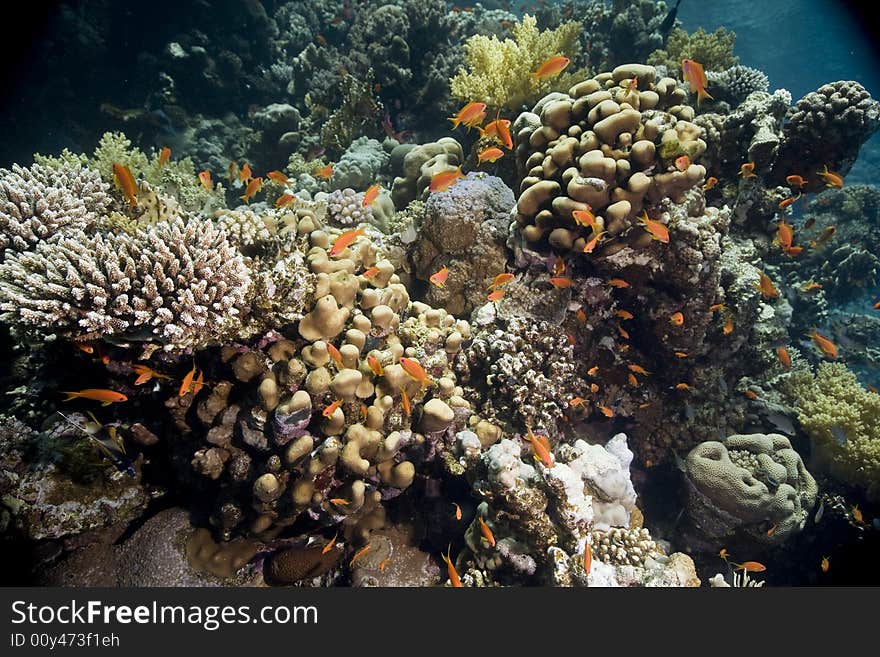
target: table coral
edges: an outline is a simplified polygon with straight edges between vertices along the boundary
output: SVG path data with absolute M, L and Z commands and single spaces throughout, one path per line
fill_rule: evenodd
M 813 376 L 807 371 L 791 377 L 785 383 L 783 391 L 797 410 L 798 420 L 811 439 L 816 463 L 844 482 L 864 488 L 871 499 L 880 499 L 880 395 L 865 389 L 859 384 L 855 376 L 843 363 L 822 362 Z

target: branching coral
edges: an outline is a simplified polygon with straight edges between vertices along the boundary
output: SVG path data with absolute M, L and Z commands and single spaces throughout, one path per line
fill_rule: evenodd
M 564 23 L 554 30 L 539 31 L 535 17 L 526 14 L 521 22 L 512 28 L 514 38 L 501 40 L 494 36 L 473 35 L 465 44 L 466 68 L 460 70 L 450 81 L 452 94 L 463 102 L 482 101 L 494 108 L 518 111 L 523 105 L 531 104 L 551 88 L 566 88 L 586 75 L 581 72 L 567 72 L 549 80 L 537 80 L 532 75 L 548 58 L 562 55 L 574 60 L 579 50 L 578 40 L 581 24 L 577 22 Z
M 241 256 L 229 245 L 224 234 L 207 221 L 178 219 L 152 225 L 133 234 L 88 235 L 81 231 L 70 231 L 56 239 L 39 243 L 34 251 L 9 256 L 0 267 L 0 315 L 4 321 L 41 332 L 55 332 L 77 340 L 100 338 L 155 340 L 176 349 L 209 344 L 233 335 L 240 325 L 242 312 L 246 312 L 252 278 Z
M 56 168 L 35 164 L 27 169 L 14 164 L 11 171 L 0 168 L 0 259 L 6 249 L 24 251 L 32 248 L 40 242 L 65 229 L 82 230 L 91 228 L 103 214 L 109 211 L 113 204 L 109 186 L 102 182 L 97 173 L 78 164 L 60 162 Z
M 681 63 L 683 59 L 692 59 L 702 64 L 705 70 L 713 70 L 718 71 L 729 68 L 738 64 L 740 59 L 732 54 L 736 34 L 720 26 L 714 33 L 707 33 L 703 28 L 699 28 L 690 35 L 682 29 L 676 27 L 670 34 L 664 49 L 655 51 L 649 55 L 647 63 L 653 65 L 664 65 L 670 74 L 681 70 Z
M 812 441 L 816 462 L 845 482 L 865 488 L 869 496 L 874 499 L 880 498 L 880 395 L 866 390 L 859 384 L 855 376 L 844 364 L 822 362 L 814 377 L 808 372 L 800 372 L 793 375 L 784 383 L 783 392 L 797 409 L 798 419 Z

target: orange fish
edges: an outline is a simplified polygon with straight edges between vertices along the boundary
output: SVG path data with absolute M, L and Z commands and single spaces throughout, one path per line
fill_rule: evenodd
M 192 390 L 193 386 L 194 379 L 198 370 L 193 363 L 193 368 L 186 374 L 183 380 L 179 390 L 179 396 L 182 397 L 184 396 Z
M 370 544 L 367 545 L 358 550 L 354 555 L 350 563 L 350 566 L 354 566 L 354 564 L 368 552 L 371 548 Z
M 702 188 L 703 191 L 708 191 L 712 189 L 717 185 L 718 181 L 717 177 L 709 177 L 706 181 Z
M 618 325 L 617 328 L 618 333 L 619 333 L 622 338 L 627 340 L 631 337 L 630 336 L 626 330 L 622 327 Z
M 598 407 L 600 408 L 599 409 L 602 414 L 608 418 L 613 418 L 614 414 L 613 410 L 606 406 L 602 405 Z
M 582 398 L 578 396 L 573 398 L 569 401 L 569 405 L 573 407 L 575 406 L 579 406 L 585 404 L 585 400 Z
M 843 177 L 838 173 L 830 171 L 829 170 L 827 165 L 823 165 L 823 171 L 816 173 L 826 181 L 826 187 L 830 187 L 843 188 Z
M 590 389 L 592 393 L 596 394 L 599 390 L 599 386 L 595 383 L 591 383 L 590 385 Z
M 449 546 L 446 555 L 440 554 L 447 566 L 448 576 L 452 587 L 459 588 L 464 587 L 450 557 L 450 552 L 451 546 Z
M 669 319 L 670 323 L 677 326 L 683 326 L 685 319 L 683 313 L 679 311 L 672 314 Z
M 502 119 L 498 119 L 489 123 L 483 128 L 477 128 L 480 132 L 481 137 L 496 136 L 503 145 L 509 150 L 513 148 L 513 142 L 509 127 L 512 123 L 508 120 Z
M 758 394 L 753 391 L 750 389 L 745 389 L 744 394 L 747 398 L 751 400 L 755 400 L 759 399 Z
M 798 174 L 794 174 L 786 177 L 786 183 L 791 186 L 801 188 L 806 185 L 806 180 Z
M 533 80 L 537 81 L 558 75 L 570 64 L 570 59 L 562 56 L 548 58 L 532 75 Z
M 445 288 L 445 284 L 448 278 L 449 274 L 449 269 L 445 266 L 430 276 L 429 279 L 430 283 L 442 289 Z
M 731 563 L 733 564 L 735 570 L 742 570 L 748 572 L 762 572 L 766 570 L 766 566 L 758 562 L 752 561 L 748 561 L 740 564 Z
M 652 235 L 652 239 L 665 243 L 669 243 L 669 235 L 668 228 L 663 223 L 649 218 L 645 210 L 640 218 L 641 224 Z
M 336 239 L 327 255 L 329 256 L 337 256 L 357 240 L 357 238 L 365 234 L 365 228 L 358 228 L 360 229 L 347 231 L 342 234 Z
M 319 34 L 318 33 L 315 37 L 315 41 L 321 46 L 325 47 L 329 44 L 328 43 L 326 39 L 323 35 Z
M 726 308 L 725 304 L 718 303 L 720 304 L 714 304 L 709 307 L 709 310 L 714 312 L 715 311 L 722 311 L 726 309 Z
M 635 364 L 630 364 L 627 366 L 632 372 L 646 376 L 650 375 L 650 372 L 649 372 L 639 365 Z
M 673 354 L 678 358 L 687 358 L 688 354 L 684 352 L 677 351 Z
M 343 402 L 341 399 L 337 399 L 329 405 L 323 409 L 322 414 L 325 418 L 331 418 L 334 414 L 336 410 L 340 408 Z
M 363 272 L 363 276 L 368 280 L 370 280 L 380 273 L 380 269 L 377 267 L 371 267 Z
M 560 258 L 556 258 L 553 265 L 553 272 L 554 276 L 559 276 L 563 274 L 566 269 L 566 265 L 564 259 Z
M 114 163 L 113 168 L 114 174 L 117 184 L 132 207 L 137 206 L 137 201 L 138 187 L 128 166 Z
M 797 196 L 794 196 L 783 200 L 778 204 L 779 210 L 784 210 L 800 199 L 801 193 L 799 192 Z
M 817 290 L 822 289 L 822 285 L 811 280 L 800 287 L 803 292 L 809 292 Z
M 296 199 L 296 195 L 285 193 L 278 197 L 275 203 L 275 207 L 279 209 L 287 207 L 291 205 Z
M 584 570 L 586 575 L 589 575 L 591 571 L 592 557 L 592 553 L 590 544 L 589 540 L 585 540 L 585 543 L 583 557 L 583 564 Z
M 136 386 L 142 385 L 145 383 L 154 378 L 163 379 L 171 379 L 169 375 L 162 374 L 145 365 L 140 364 L 136 364 L 132 366 L 135 373 L 139 375 L 133 384 Z
M 638 386 L 638 380 L 633 373 L 629 373 L 627 376 L 628 381 L 631 386 L 636 387 Z
M 347 506 L 349 503 L 349 501 L 343 498 L 332 498 L 327 501 L 337 506 Z
M 327 342 L 327 349 L 329 354 L 339 369 L 342 369 L 342 357 L 340 351 L 333 345 Z
M 381 190 L 381 186 L 378 184 L 374 184 L 368 188 L 367 192 L 366 192 L 362 202 L 362 206 L 366 208 L 372 206 L 377 198 L 379 193 Z
M 277 184 L 286 186 L 290 182 L 288 177 L 282 172 L 277 170 L 269 172 L 266 175 L 271 181 Z
M 777 357 L 784 368 L 789 369 L 791 366 L 791 359 L 790 355 L 788 351 L 785 347 L 778 347 L 776 350 Z
M 707 78 L 703 66 L 698 62 L 685 58 L 682 62 L 682 67 L 684 78 L 689 84 L 692 90 L 697 93 L 697 96 L 698 108 L 703 98 L 714 99 L 706 90 Z
M 612 287 L 619 288 L 625 288 L 630 287 L 630 284 L 626 281 L 622 279 L 618 278 L 611 278 L 608 282 Z
M 321 179 L 328 180 L 332 178 L 333 174 L 333 164 L 329 164 L 325 166 L 318 169 L 314 171 L 313 176 Z
M 502 273 L 497 275 L 494 279 L 492 283 L 489 287 L 489 289 L 495 289 L 503 286 L 510 282 L 514 278 L 514 274 L 510 273 Z
M 585 253 L 592 253 L 601 240 L 602 236 L 607 232 L 603 230 L 595 234 L 585 245 L 582 252 Z
M 783 219 L 782 218 L 777 226 L 777 235 L 776 240 L 783 249 L 787 251 L 792 248 L 793 240 L 793 227 Z
M 815 240 L 811 242 L 811 246 L 814 248 L 823 244 L 833 237 L 836 232 L 836 226 L 831 225 L 825 228 L 820 236 Z
M 692 388 L 686 383 L 682 382 L 675 385 L 676 390 L 688 391 Z
M 571 213 L 577 224 L 588 228 L 595 229 L 596 225 L 596 218 L 589 207 L 587 210 L 575 210 Z
M 859 524 L 864 524 L 864 520 L 863 515 L 861 511 L 858 506 L 859 505 L 854 505 L 851 510 L 852 515 L 855 521 Z
M 448 120 L 452 122 L 454 130 L 461 125 L 465 125 L 469 130 L 480 125 L 486 117 L 486 103 L 480 102 L 470 102 L 463 107 L 454 117 L 449 117 Z
M 726 548 L 722 548 L 717 555 L 721 558 L 726 561 L 729 555 L 728 554 L 728 550 L 727 552 Z
M 614 310 L 614 314 L 624 320 L 630 320 L 634 318 L 634 316 L 631 312 L 622 309 Z
M 494 302 L 499 301 L 504 295 L 504 289 L 498 289 L 487 295 L 487 300 Z
M 247 203 L 249 203 L 249 201 L 257 192 L 261 191 L 262 187 L 262 177 L 254 178 L 249 182 L 243 195 L 238 197 L 243 200 Z
M 768 529 L 766 533 L 767 537 L 772 537 L 775 533 L 778 527 L 778 523 L 776 523 Z
M 629 96 L 629 95 L 638 91 L 638 78 L 634 77 L 627 83 L 625 88 L 625 92 L 623 96 L 625 98 Z
M 504 156 L 504 152 L 500 149 L 496 147 L 491 147 L 478 152 L 478 162 L 482 163 L 486 162 L 493 163 Z
M 158 160 L 158 165 L 161 169 L 170 159 L 171 153 L 171 149 L 166 146 L 160 152 Z
M 326 544 L 322 550 L 322 554 L 326 554 L 334 547 L 336 540 L 338 536 L 338 530 L 333 538 Z
M 402 403 L 404 411 L 407 416 L 411 416 L 411 405 L 410 400 L 404 388 L 401 387 L 400 390 L 402 398 Z
M 570 287 L 572 284 L 572 280 L 568 278 L 564 277 L 550 277 L 549 282 L 557 289 L 562 289 Z
M 383 376 L 384 372 L 383 368 L 380 362 L 376 357 L 371 354 L 367 356 L 366 360 L 369 367 L 375 376 Z
M 94 348 L 91 344 L 74 342 L 74 346 L 81 351 L 87 354 L 94 354 Z
M 731 334 L 734 328 L 734 325 L 732 316 L 728 315 L 723 326 L 723 333 L 726 335 Z
M 241 168 L 238 175 L 239 181 L 245 184 L 249 183 L 253 178 L 251 169 L 246 161 Z
M 238 174 L 239 170 L 237 163 L 234 161 L 230 161 L 227 172 L 227 178 L 230 182 L 234 181 Z
M 535 436 L 529 428 L 526 438 L 531 444 L 534 452 L 534 456 L 535 460 L 540 461 L 546 468 L 553 468 L 553 459 L 551 454 L 549 441 L 546 436 L 541 435 Z
M 755 162 L 748 162 L 741 165 L 739 175 L 744 178 L 748 178 L 757 177 L 754 172 L 755 166 Z
M 78 391 L 63 391 L 67 396 L 63 401 L 69 401 L 78 398 L 93 400 L 102 402 L 103 407 L 114 403 L 125 402 L 129 398 L 124 394 L 113 390 L 105 389 L 85 389 Z
M 433 175 L 430 182 L 429 189 L 431 193 L 446 191 L 460 179 L 465 178 L 461 170 L 461 165 L 454 170 L 443 172 Z
M 478 519 L 482 536 L 489 544 L 491 547 L 495 547 L 496 543 L 494 536 L 491 530 L 485 522 L 482 517 L 483 516 L 478 516 Z
M 415 359 L 405 357 L 401 357 L 399 362 L 408 375 L 421 384 L 422 388 L 429 384 L 433 384 L 433 382 L 428 376 L 426 372 L 419 362 Z
M 779 297 L 779 292 L 776 288 L 771 280 L 764 272 L 760 272 L 760 276 L 759 283 L 756 284 L 756 288 L 760 291 L 763 298 L 766 299 L 775 298 Z
M 829 557 L 827 556 L 826 556 L 822 558 L 821 562 L 820 567 L 823 573 L 827 573 L 829 571 L 830 565 Z
M 832 359 L 836 359 L 838 355 L 838 351 L 836 345 L 828 338 L 818 333 L 818 331 L 814 328 L 811 334 L 808 335 L 824 355 Z
M 599 366 L 594 366 L 588 370 L 587 373 L 589 376 L 594 377 L 598 374 L 599 370 Z
M 581 323 L 586 323 L 587 319 L 585 312 L 581 309 L 579 308 L 576 312 L 576 316 L 577 320 Z
M 462 519 L 462 512 L 460 506 L 456 503 L 452 503 L 455 508 L 455 517 L 458 522 Z
M 674 163 L 677 170 L 681 172 L 686 171 L 691 164 L 691 161 L 688 155 L 682 155 L 676 159 Z
M 198 178 L 205 190 L 210 191 L 213 189 L 213 183 L 210 171 L 206 169 L 198 174 Z

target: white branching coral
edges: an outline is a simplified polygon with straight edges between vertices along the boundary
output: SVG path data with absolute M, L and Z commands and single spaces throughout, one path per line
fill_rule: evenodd
M 205 346 L 236 334 L 252 288 L 250 272 L 241 254 L 230 245 L 224 233 L 209 221 L 174 218 L 128 234 L 86 235 L 82 230 L 70 231 L 51 240 L 39 243 L 34 251 L 9 255 L 0 266 L 0 319 L 39 332 L 52 331 L 77 340 L 108 337 L 159 341 L 168 349 Z
M 108 185 L 102 181 L 97 172 L 76 164 L 61 163 L 56 168 L 35 164 L 28 168 L 13 165 L 11 170 L 0 169 L 0 257 L 6 250 L 23 251 L 33 248 L 37 243 L 50 237 L 65 228 L 85 229 L 92 225 L 109 210 L 113 202 Z

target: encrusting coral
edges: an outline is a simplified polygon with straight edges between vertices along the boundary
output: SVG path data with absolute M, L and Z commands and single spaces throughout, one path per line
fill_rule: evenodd
M 526 14 L 521 22 L 512 27 L 513 39 L 500 40 L 495 36 L 474 35 L 465 44 L 466 68 L 461 69 L 450 81 L 452 94 L 462 102 L 481 101 L 487 103 L 493 109 L 519 110 L 523 105 L 532 104 L 550 88 L 565 88 L 587 76 L 581 71 L 566 72 L 550 81 L 537 79 L 533 75 L 546 60 L 555 56 L 564 56 L 572 60 L 576 59 L 579 48 L 578 37 L 582 25 L 575 21 L 564 23 L 553 30 L 538 31 L 535 17 Z

